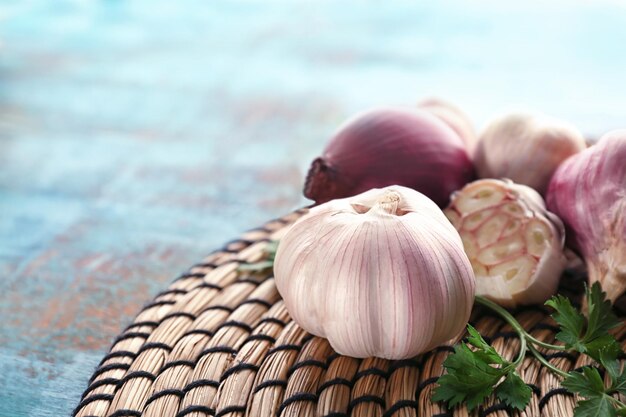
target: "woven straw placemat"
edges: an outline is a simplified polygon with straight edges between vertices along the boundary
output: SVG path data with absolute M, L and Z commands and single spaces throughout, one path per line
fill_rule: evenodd
M 411 360 L 391 361 L 376 358 L 358 359 L 337 355 L 326 340 L 308 334 L 292 322 L 277 291 L 270 270 L 265 274 L 239 272 L 239 264 L 262 261 L 268 241 L 280 238 L 290 224 L 305 211 L 300 210 L 251 231 L 212 254 L 177 279 L 151 303 L 146 305 L 131 324 L 113 342 L 111 349 L 96 369 L 75 411 L 75 416 L 158 416 L 187 417 L 224 416 L 396 416 L 571 416 L 575 405 L 573 396 L 559 386 L 559 378 L 546 369 L 535 359 L 527 356 L 519 372 L 533 390 L 533 396 L 526 410 L 516 413 L 492 398 L 471 414 L 463 406 L 449 411 L 443 404 L 431 403 L 431 394 L 442 371 L 442 364 L 452 348 L 446 345 Z M 504 357 L 512 360 L 517 354 L 520 342 L 511 328 L 500 318 L 476 307 L 471 322 Z M 557 330 L 545 307 L 535 306 L 515 311 L 516 319 L 538 339 L 552 343 Z M 569 352 L 545 352 L 546 359 L 566 371 L 588 364 L 585 359 Z M 582 279 L 562 279 L 561 292 L 579 301 L 582 288 Z M 623 324 L 616 335 L 624 345 L 626 328 Z

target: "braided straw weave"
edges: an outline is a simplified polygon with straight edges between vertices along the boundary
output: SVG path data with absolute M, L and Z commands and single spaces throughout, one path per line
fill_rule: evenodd
M 533 396 L 526 410 L 516 413 L 492 398 L 471 414 L 463 406 L 450 411 L 442 404 L 432 403 L 430 398 L 438 378 L 443 373 L 442 363 L 453 348 L 444 346 L 411 360 L 391 361 L 376 358 L 358 359 L 337 355 L 325 339 L 311 336 L 292 322 L 276 289 L 271 272 L 263 274 L 237 271 L 240 264 L 263 260 L 268 242 L 279 238 L 304 211 L 300 210 L 251 231 L 212 254 L 177 279 L 140 312 L 133 323 L 118 336 L 92 376 L 74 415 L 79 417 L 96 416 L 198 417 L 213 416 L 382 416 L 387 417 L 432 416 L 571 416 L 575 405 L 573 396 L 559 387 L 559 378 L 541 366 L 537 360 L 527 356 L 520 369 L 521 376 L 533 389 Z M 511 360 L 518 353 L 519 341 L 511 327 L 485 310 L 475 308 L 471 322 L 504 357 Z M 539 339 L 552 343 L 557 330 L 546 309 L 540 306 L 515 311 L 516 318 Z M 568 352 L 546 352 L 547 359 L 565 371 L 589 364 L 585 359 Z M 581 280 L 568 279 L 560 291 L 578 300 L 582 287 Z M 616 335 L 624 344 L 626 328 L 623 324 Z

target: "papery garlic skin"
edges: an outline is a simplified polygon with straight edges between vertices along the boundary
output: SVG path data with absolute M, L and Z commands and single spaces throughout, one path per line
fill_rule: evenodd
M 473 157 L 475 165 L 479 178 L 508 178 L 516 183 L 530 186 L 544 196 L 550 180 L 558 165 L 570 156 L 579 152 L 586 148 L 584 137 L 574 126 L 563 121 L 539 114 L 525 114 L 521 113 L 503 116 L 491 122 L 480 136 Z
M 556 216 L 548 212 L 540 195 L 531 188 L 505 180 L 487 179 L 472 182 L 453 195 L 451 205 L 443 212 L 459 232 L 476 277 L 476 294 L 484 296 L 506 307 L 542 303 L 556 292 L 561 273 L 564 268 L 566 261 L 563 251 L 564 232 L 562 223 Z
M 598 142 L 582 152 L 566 160 L 558 169 L 551 180 L 546 200 L 549 209 L 562 219 L 567 229 L 567 244 L 582 255 L 587 265 L 590 283 L 600 282 L 609 299 L 613 302 L 626 291 L 626 130 L 617 130 L 604 135 Z
M 400 186 L 392 186 L 380 189 L 374 189 L 353 197 L 331 201 L 313 208 L 290 228 L 282 239 L 275 258 L 274 269 L 276 285 L 293 320 L 309 333 L 327 338 L 337 353 L 360 358 L 374 356 L 389 359 L 408 358 L 429 350 L 459 335 L 468 321 L 474 299 L 474 279 L 471 267 L 458 234 L 434 202 L 416 191 Z

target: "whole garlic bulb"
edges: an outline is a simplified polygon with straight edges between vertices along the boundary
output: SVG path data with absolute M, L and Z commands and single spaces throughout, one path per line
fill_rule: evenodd
M 564 226 L 558 218 L 547 210 L 541 196 L 529 187 L 513 183 L 509 180 L 484 179 L 472 182 L 453 194 L 451 204 L 444 212 L 460 234 L 467 254 L 472 264 L 476 280 L 476 294 L 484 296 L 506 307 L 513 307 L 523 304 L 543 303 L 556 292 L 561 273 L 567 260 L 563 254 L 564 236 Z
M 400 186 L 391 186 L 381 189 L 374 189 L 353 197 L 331 201 L 313 208 L 290 228 L 282 239 L 275 258 L 274 269 L 276 285 L 292 318 L 304 329 L 315 335 L 327 338 L 334 349 L 342 354 L 360 358 L 374 356 L 390 359 L 408 358 L 429 350 L 457 336 L 464 328 L 469 318 L 474 298 L 474 279 L 470 262 L 464 252 L 460 237 L 435 203 L 419 192 Z
M 610 300 L 614 303 L 626 290 L 626 129 L 608 132 L 595 144 L 561 164 L 551 180 L 546 200 L 549 208 L 562 219 L 567 229 L 567 238 L 569 245 L 583 257 L 588 269 L 590 283 L 599 282 Z
M 584 136 L 573 126 L 563 121 L 546 116 L 529 114 L 510 114 L 493 121 L 479 137 L 479 141 L 473 156 L 477 173 L 480 178 L 508 178 L 516 183 L 530 186 L 544 196 L 550 180 L 560 163 L 570 156 L 586 148 Z

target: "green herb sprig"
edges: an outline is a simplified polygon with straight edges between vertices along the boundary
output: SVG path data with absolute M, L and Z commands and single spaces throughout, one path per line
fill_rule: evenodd
M 274 261 L 278 246 L 279 242 L 280 241 L 274 240 L 268 242 L 266 247 L 264 250 L 265 258 L 259 262 L 251 263 L 247 263 L 241 264 L 238 268 L 239 271 L 245 272 L 260 273 L 272 268 L 274 264 Z
M 597 282 L 590 288 L 584 289 L 589 313 L 584 315 L 574 307 L 568 299 L 558 294 L 545 303 L 555 310 L 552 316 L 560 328 L 555 338 L 564 344 L 558 345 L 543 342 L 531 336 L 507 310 L 480 296 L 476 296 L 476 302 L 491 309 L 502 317 L 516 332 L 521 340 L 519 356 L 512 362 L 505 360 L 480 335 L 476 329 L 469 325 L 467 342 L 456 345 L 453 352 L 442 364 L 448 373 L 439 378 L 439 384 L 433 396 L 433 401 L 444 401 L 451 407 L 464 402 L 470 411 L 482 403 L 491 393 L 510 407 L 522 410 L 527 406 L 532 394 L 531 389 L 525 384 L 516 371 L 528 352 L 554 373 L 563 377 L 562 386 L 571 392 L 585 398 L 576 405 L 574 417 L 626 416 L 626 404 L 613 396 L 618 393 L 626 396 L 626 374 L 621 367 L 618 359 L 623 350 L 609 331 L 619 325 L 620 321 L 614 314 L 610 303 Z M 552 364 L 539 352 L 538 347 L 562 351 L 575 351 L 588 356 L 608 373 L 610 380 L 607 388 L 597 367 L 586 366 L 577 371 L 565 372 Z

